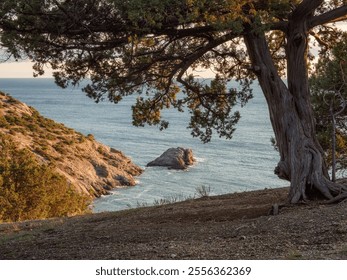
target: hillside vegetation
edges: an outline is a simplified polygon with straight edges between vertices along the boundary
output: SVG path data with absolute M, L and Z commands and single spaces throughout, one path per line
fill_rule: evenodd
M 140 175 L 142 170 L 121 152 L 97 142 L 92 135 L 85 136 L 75 131 L 42 116 L 34 109 L 5 94 L 0 92 L 0 221 L 14 221 L 72 215 L 86 212 L 91 199 L 108 193 L 112 188 L 135 185 L 134 176 Z
M 0 136 L 0 222 L 4 222 L 19 221 L 33 219 L 40 219 L 63 216 L 69 216 L 89 212 L 89 205 L 91 200 L 87 195 L 77 192 L 71 184 L 62 176 L 55 171 L 53 166 L 42 164 L 37 160 L 29 150 L 25 148 L 21 149 L 13 142 L 11 142 L 11 138 L 1 133 Z

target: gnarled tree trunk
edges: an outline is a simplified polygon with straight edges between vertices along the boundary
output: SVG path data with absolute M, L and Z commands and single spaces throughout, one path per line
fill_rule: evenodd
M 288 86 L 282 81 L 274 64 L 264 34 L 252 32 L 248 32 L 244 37 L 253 66 L 261 87 L 266 98 L 269 109 L 272 124 L 280 154 L 280 161 L 274 171 L 278 176 L 291 182 L 289 197 L 290 203 L 296 203 L 309 197 L 318 192 L 328 199 L 332 199 L 341 192 L 341 187 L 330 181 L 323 157 L 323 151 L 316 137 L 313 111 L 311 107 L 306 60 L 307 52 L 307 41 L 308 31 L 304 20 L 302 19 L 289 24 L 287 34 Z

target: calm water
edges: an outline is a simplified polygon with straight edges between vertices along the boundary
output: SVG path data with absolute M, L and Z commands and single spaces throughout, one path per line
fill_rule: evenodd
M 278 179 L 272 172 L 279 158 L 277 153 L 270 144 L 270 139 L 273 135 L 264 98 L 257 85 L 254 86 L 254 97 L 245 108 L 240 109 L 242 117 L 232 140 L 226 140 L 214 137 L 211 143 L 202 144 L 199 139 L 192 138 L 190 131 L 186 129 L 190 115 L 172 110 L 168 111 L 164 114 L 170 122 L 170 128 L 162 132 L 154 127 L 136 128 L 131 125 L 131 106 L 133 97 L 128 97 L 117 105 L 106 102 L 97 104 L 87 97 L 78 89 L 62 89 L 56 86 L 52 79 L 0 79 L 0 90 L 5 92 L 35 108 L 43 115 L 85 134 L 93 134 L 97 140 L 122 151 L 146 171 L 139 177 L 137 186 L 125 189 L 115 190 L 112 196 L 106 196 L 96 200 L 94 204 L 94 212 L 113 211 L 133 207 L 145 203 L 151 204 L 155 201 L 164 198 L 193 196 L 197 188 L 204 186 L 209 187 L 212 195 L 234 192 L 284 186 L 288 184 Z M 159 168 L 145 168 L 146 164 L 164 152 L 167 148 L 180 146 L 192 148 L 198 163 L 186 171 L 176 171 Z

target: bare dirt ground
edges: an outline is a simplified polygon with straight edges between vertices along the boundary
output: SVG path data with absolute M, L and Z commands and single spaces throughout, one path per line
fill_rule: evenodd
M 95 214 L 69 218 L 26 222 L 0 225 L 0 259 L 347 259 L 347 202 L 331 205 L 321 204 L 317 202 L 281 208 L 278 215 L 268 215 L 273 204 L 285 201 L 288 188 L 239 193 L 214 197 L 207 197 L 168 205 L 135 209 L 119 212 Z

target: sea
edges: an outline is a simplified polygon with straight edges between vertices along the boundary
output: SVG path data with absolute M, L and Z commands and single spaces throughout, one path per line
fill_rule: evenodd
M 63 89 L 54 84 L 54 80 L 49 78 L 9 79 L 1 78 L 0 83 L 0 90 L 35 108 L 44 116 L 74 129 L 84 134 L 93 134 L 98 141 L 124 152 L 135 163 L 144 169 L 144 173 L 137 178 L 137 186 L 113 190 L 112 194 L 95 199 L 93 206 L 93 212 L 115 211 L 149 205 L 153 205 L 167 201 L 175 201 L 198 196 L 203 190 L 209 195 L 216 195 L 287 186 L 288 182 L 278 179 L 273 171 L 279 159 L 279 155 L 272 146 L 270 139 L 274 135 L 269 119 L 269 115 L 266 103 L 258 84 L 254 83 L 253 88 L 254 98 L 250 100 L 246 106 L 237 108 L 241 112 L 241 117 L 231 140 L 223 139 L 214 134 L 211 142 L 204 144 L 198 139 L 191 136 L 191 131 L 187 128 L 189 120 L 189 112 L 181 113 L 173 109 L 166 110 L 163 114 L 170 124 L 168 129 L 161 131 L 156 127 L 147 126 L 143 127 L 133 127 L 132 122 L 131 106 L 135 101 L 135 96 L 128 96 L 117 105 L 107 101 L 96 103 L 82 92 L 80 87 L 74 87 Z M 184 171 L 177 171 L 159 167 L 146 167 L 147 163 L 153 160 L 171 147 L 183 147 L 192 149 L 197 163 Z

